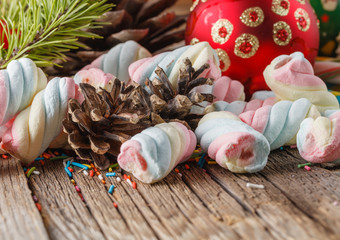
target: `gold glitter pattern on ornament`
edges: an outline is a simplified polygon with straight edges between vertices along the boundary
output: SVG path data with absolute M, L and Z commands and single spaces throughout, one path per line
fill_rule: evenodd
M 305 4 L 305 0 L 297 0 L 299 3 L 304 4 Z
M 194 45 L 200 42 L 199 41 L 197 38 L 192 38 L 190 42 L 190 45 Z
M 276 44 L 280 46 L 284 46 L 288 44 L 290 41 L 292 37 L 292 34 L 290 26 L 285 22 L 283 21 L 278 21 L 280 22 L 276 22 L 273 26 L 273 39 Z
M 233 30 L 233 26 L 231 22 L 226 19 L 219 19 L 219 20 L 215 22 L 211 30 L 211 34 L 212 38 L 215 43 L 223 44 L 227 42 Z
M 231 64 L 230 59 L 226 51 L 222 50 L 224 49 L 217 48 L 216 51 L 220 61 L 220 68 L 222 72 L 223 72 L 227 71 Z
M 194 0 L 191 7 L 190 8 L 191 13 L 196 7 L 199 3 L 201 1 L 199 0 Z M 201 0 L 202 4 L 203 3 L 207 2 L 207 0 Z
M 308 14 L 304 9 L 300 8 L 299 8 L 294 12 L 294 16 L 297 22 L 297 27 L 298 25 L 299 30 L 306 32 L 310 27 L 311 22 Z
M 263 22 L 264 18 L 264 14 L 263 10 L 259 7 L 253 7 L 245 10 L 240 17 L 241 20 L 246 26 L 251 27 L 256 27 L 260 25 Z
M 243 33 L 245 34 L 241 34 L 235 41 L 235 46 L 234 51 L 235 55 L 236 55 L 242 58 L 249 58 L 255 55 L 259 47 L 259 41 L 257 37 L 251 34 L 249 34 Z
M 272 3 L 272 8 L 271 8 L 273 12 L 280 16 L 286 16 L 289 12 L 290 4 L 289 0 L 273 0 Z
M 198 4 L 199 4 L 200 0 L 195 0 L 192 2 L 192 6 L 190 8 L 190 12 L 191 12 L 195 9 Z

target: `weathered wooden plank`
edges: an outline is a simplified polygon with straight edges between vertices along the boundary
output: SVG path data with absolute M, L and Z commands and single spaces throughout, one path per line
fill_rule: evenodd
M 108 239 L 157 239 L 157 237 L 150 226 L 148 222 L 140 212 L 136 204 L 126 192 L 124 188 L 113 179 L 106 178 L 104 172 L 103 175 L 106 181 L 106 186 L 103 185 L 96 175 L 92 178 L 83 174 L 74 174 L 74 177 L 81 189 L 87 204 L 97 222 L 104 232 Z M 113 196 L 108 194 L 108 187 L 112 184 L 114 184 L 115 188 Z M 118 203 L 118 210 L 114 207 L 113 202 Z M 152 223 L 157 226 L 157 221 Z
M 268 228 L 267 224 L 260 218 L 250 211 L 241 205 L 219 185 L 211 179 L 210 175 L 205 173 L 201 168 L 197 167 L 197 163 L 189 163 L 190 169 L 188 170 L 183 167 L 185 166 L 179 166 L 180 171 L 183 176 L 183 180 L 190 188 L 201 200 L 210 211 L 222 222 L 227 225 L 229 225 L 244 239 L 272 239 L 279 238 L 271 228 Z
M 115 180 L 106 178 L 107 183 L 113 183 L 116 187 L 114 195 L 114 199 L 118 203 L 119 211 L 135 234 L 140 237 L 149 239 L 151 238 L 149 230 L 151 229 L 156 238 L 163 239 L 173 238 L 176 239 L 197 239 L 203 237 L 207 238 L 211 233 L 211 236 L 215 235 L 221 237 L 226 235 L 236 239 L 239 237 L 231 230 L 227 231 L 219 228 L 212 221 L 211 215 L 197 197 L 187 188 L 181 189 L 185 185 L 176 176 L 171 180 L 175 186 L 180 183 L 180 191 L 188 192 L 186 194 L 180 193 L 184 196 L 179 196 L 169 187 L 168 183 L 163 181 L 159 183 L 151 185 L 143 184 L 137 181 L 138 189 L 134 189 L 125 181 L 118 183 Z M 74 175 L 78 183 L 87 187 L 81 187 L 86 199 L 91 198 L 99 194 L 106 196 L 97 201 L 101 201 L 109 197 L 107 191 L 98 180 L 88 181 L 86 176 L 79 175 Z M 86 200 L 91 210 L 94 206 L 98 208 L 98 202 L 91 202 Z M 108 214 L 109 209 L 104 208 L 100 211 L 103 216 Z M 101 224 L 109 226 L 108 221 Z M 119 230 L 121 225 L 114 225 Z M 220 223 L 216 218 L 213 221 Z M 112 200 L 108 200 L 112 205 Z M 100 225 L 101 220 L 97 220 Z
M 310 218 L 293 203 L 287 197 L 284 193 L 264 177 L 259 174 L 234 174 L 216 165 L 212 166 L 211 165 L 206 167 L 214 180 L 222 186 L 240 203 L 247 209 L 254 213 L 266 222 L 268 227 L 275 236 L 279 238 L 290 239 L 312 239 L 310 238 L 323 239 L 328 238 L 332 235 L 325 228 Z M 246 187 L 247 182 L 265 185 L 265 189 L 251 189 Z M 277 168 L 276 173 L 268 170 L 265 175 L 277 174 L 281 169 L 279 166 L 275 165 Z M 289 178 L 290 173 L 285 175 L 281 175 L 281 178 Z M 270 157 L 270 161 L 272 161 L 272 157 Z
M 104 234 L 100 228 L 87 207 L 78 195 L 74 187 L 67 176 L 65 172 L 61 161 L 46 161 L 45 167 L 38 166 L 37 168 L 42 174 L 31 176 L 29 183 L 32 191 L 37 196 L 42 207 L 41 213 L 47 230 L 51 239 L 105 239 Z
M 151 210 L 158 216 L 159 220 L 169 231 L 175 238 L 180 239 L 239 239 L 240 237 L 232 228 L 218 219 L 206 208 L 204 204 L 185 184 L 176 173 L 172 172 L 166 179 L 160 182 L 150 185 L 140 183 L 138 186 L 138 192 L 133 192 L 130 187 L 125 189 L 130 192 L 132 198 L 134 199 L 139 192 Z
M 10 239 L 48 239 L 48 235 L 41 217 L 32 197 L 30 189 L 28 188 L 27 179 L 19 162 L 14 159 L 0 159 L 0 231 L 3 238 Z
M 297 165 L 306 162 L 299 155 L 297 150 L 292 150 L 290 149 L 286 151 L 279 151 L 273 152 L 270 156 L 271 160 L 261 174 L 265 178 L 277 187 L 291 201 L 302 211 L 313 220 L 316 224 L 321 225 L 330 233 L 336 234 L 340 238 L 340 207 L 335 204 L 340 202 L 340 176 L 334 172 L 323 168 L 319 165 L 313 166 L 311 171 L 307 171 L 302 168 L 298 168 Z

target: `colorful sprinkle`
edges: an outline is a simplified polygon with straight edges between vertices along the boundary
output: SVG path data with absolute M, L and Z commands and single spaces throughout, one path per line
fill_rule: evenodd
M 101 181 L 105 186 L 106 182 L 103 178 Z
M 75 187 L 76 191 L 80 193 L 81 192 L 80 188 L 76 185 Z
M 247 188 L 253 188 L 264 189 L 264 185 L 257 184 L 251 183 L 248 182 L 246 185 Z
M 121 182 L 121 178 L 119 177 L 116 178 L 117 182 Z
M 113 171 L 112 168 L 109 168 L 109 172 L 112 172 Z
M 117 203 L 113 202 L 114 207 L 117 208 L 118 208 L 118 207 Z
M 93 177 L 94 175 L 94 171 L 92 170 L 90 170 L 90 177 Z
M 185 168 L 187 169 L 191 169 L 190 168 L 188 164 L 185 164 Z
M 306 165 L 304 167 L 305 170 L 310 171 L 311 171 L 311 167 L 310 167 Z
M 108 191 L 109 194 L 112 194 L 114 190 L 114 185 L 111 185 Z
M 41 211 L 41 205 L 39 203 L 35 203 L 36 206 L 39 212 Z
M 312 165 L 309 161 L 308 163 L 300 164 L 298 164 L 298 168 L 301 168 L 307 166 L 311 166 Z
M 112 173 L 106 173 L 106 177 L 115 177 L 116 175 L 116 173 L 114 172 Z
M 132 182 L 132 188 L 135 189 L 137 188 L 137 186 L 136 182 Z
M 119 166 L 118 163 L 116 163 L 111 165 L 108 167 L 112 169 Z
M 33 172 L 34 170 L 35 172 L 36 167 L 32 167 L 27 173 L 27 178 L 31 177 L 30 176 Z
M 88 176 L 89 175 L 88 171 L 85 170 L 83 171 L 84 175 Z

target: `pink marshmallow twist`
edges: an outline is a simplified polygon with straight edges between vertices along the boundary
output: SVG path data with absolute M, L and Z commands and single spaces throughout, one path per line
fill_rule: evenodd
M 334 112 L 330 112 L 330 114 L 325 116 L 321 116 L 315 119 L 310 118 L 305 119 L 301 124 L 301 126 L 297 135 L 297 147 L 301 156 L 306 160 L 310 162 L 317 163 L 322 163 L 331 162 L 340 159 L 340 110 Z
M 266 138 L 260 133 L 241 121 L 237 116 L 229 112 L 223 111 L 218 112 L 212 112 L 205 115 L 200 121 L 198 126 L 194 132 L 203 151 L 204 152 L 208 153 L 209 157 L 216 160 L 219 165 L 236 173 L 256 172 L 261 170 L 265 167 L 270 150 L 269 144 Z
M 196 146 L 196 138 L 193 132 L 187 129 L 183 124 L 176 122 L 172 122 L 168 123 L 162 123 L 146 129 L 141 132 L 122 144 L 117 160 L 121 168 L 131 173 L 142 182 L 149 183 L 153 183 L 159 181 L 168 175 L 175 166 L 189 158 L 192 154 Z
M 320 114 L 315 106 L 308 100 L 304 98 L 302 98 L 293 102 L 289 101 L 280 101 L 272 106 L 270 105 L 264 106 L 255 110 L 248 111 L 240 114 L 239 117 L 242 121 L 261 133 L 266 137 L 270 145 L 271 151 L 285 145 L 291 145 L 296 143 L 296 135 L 299 130 L 301 122 L 306 118 L 310 117 L 315 118 L 320 116 Z
M 0 138 L 3 133 L 6 129 L 6 123 L 13 118 L 16 114 L 24 109 L 31 104 L 33 97 L 46 86 L 47 82 L 47 78 L 40 68 L 37 68 L 34 62 L 27 58 L 22 58 L 20 59 L 11 61 L 8 65 L 7 69 L 0 71 Z
M 339 109 L 339 104 L 335 96 L 328 91 L 326 85 L 321 79 L 314 75 L 314 71 L 312 66 L 308 60 L 304 58 L 303 54 L 300 52 L 296 52 L 290 55 L 282 55 L 276 58 L 268 65 L 264 71 L 264 77 L 267 84 L 275 94 L 278 99 L 285 100 L 294 101 L 300 98 L 306 98 L 313 104 L 317 106 L 318 110 L 322 113 L 328 109 Z
M 1 147 L 9 153 L 23 162 L 28 163 L 32 161 L 42 153 L 57 136 L 61 133 L 62 127 L 62 119 L 66 116 L 67 108 L 67 103 L 70 98 L 80 99 L 78 87 L 74 82 L 73 79 L 67 78 L 55 78 L 48 82 L 46 88 L 42 90 L 34 96 L 32 103 L 22 111 L 16 115 L 11 124 L 2 137 Z
M 225 101 L 217 101 L 210 105 L 206 107 L 204 112 L 206 113 L 218 111 L 227 111 L 232 113 L 236 115 L 240 115 L 241 113 L 250 111 L 254 111 L 264 106 L 270 106 L 274 105 L 276 101 L 277 101 L 275 97 L 271 97 L 264 100 L 256 99 L 254 99 L 248 102 L 242 101 L 234 101 L 230 103 L 229 103 Z

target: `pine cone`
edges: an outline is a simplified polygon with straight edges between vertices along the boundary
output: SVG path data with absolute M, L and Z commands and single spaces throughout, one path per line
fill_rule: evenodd
M 84 83 L 80 83 L 80 88 L 85 98 L 84 102 L 80 105 L 76 100 L 70 99 L 68 105 L 68 112 L 67 117 L 63 122 L 64 131 L 68 134 L 68 141 L 79 157 L 89 160 L 94 160 L 100 169 L 106 169 L 109 165 L 110 159 L 114 159 L 118 154 L 121 143 L 127 140 L 132 136 L 151 125 L 149 119 L 150 113 L 144 106 L 149 104 L 144 98 L 147 94 L 140 86 L 134 85 L 130 85 L 126 87 L 124 83 L 115 78 L 113 85 L 113 89 L 110 93 L 103 89 L 99 92 L 91 85 Z
M 113 11 L 107 12 L 103 16 L 98 22 L 109 22 L 102 27 L 104 28 L 91 29 L 90 31 L 104 37 L 100 39 L 81 38 L 78 40 L 88 46 L 88 49 L 83 49 L 78 51 L 74 51 L 66 54 L 68 58 L 67 63 L 57 62 L 64 68 L 54 67 L 46 68 L 47 73 L 52 75 L 65 74 L 73 75 L 84 66 L 91 63 L 95 59 L 106 52 L 117 44 L 131 40 L 138 42 L 152 53 L 184 40 L 185 24 L 187 15 L 178 16 L 173 12 L 165 12 L 163 11 L 175 4 L 177 0 L 115 0 L 110 2 L 117 4 Z
M 200 105 L 203 101 L 212 102 L 214 98 L 212 94 L 207 94 L 196 92 L 193 88 L 203 85 L 213 85 L 213 80 L 209 78 L 198 77 L 205 69 L 209 68 L 209 64 L 205 64 L 196 71 L 192 66 L 191 60 L 185 59 L 183 67 L 180 69 L 179 78 L 176 89 L 173 88 L 165 73 L 162 68 L 158 67 L 156 68 L 155 72 L 158 77 L 152 81 L 146 79 L 146 85 L 150 91 L 150 95 L 152 118 L 151 120 L 153 125 L 163 122 L 169 122 L 175 120 L 181 120 L 185 122 L 193 129 L 195 129 L 202 115 L 193 113 L 192 110 L 193 106 L 204 108 L 205 107 Z

